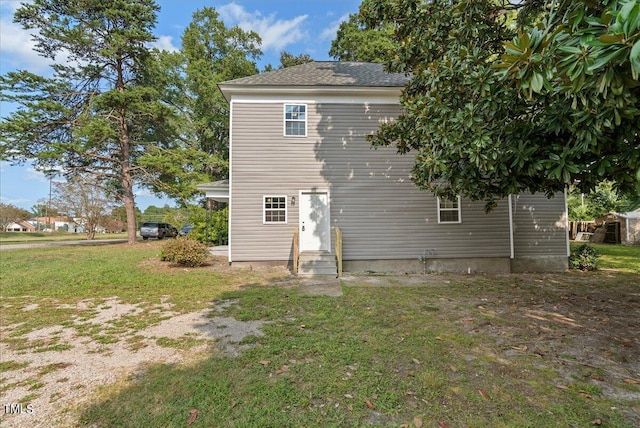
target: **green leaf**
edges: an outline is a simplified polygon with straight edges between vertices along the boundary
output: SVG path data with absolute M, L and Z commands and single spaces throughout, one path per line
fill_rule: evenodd
M 623 3 L 623 6 L 620 11 L 618 15 L 618 19 L 620 19 L 624 21 L 626 21 L 629 17 L 633 8 L 637 6 L 637 1 L 635 0 L 628 0 L 627 2 Z
M 629 59 L 630 59 L 633 76 L 633 78 L 637 80 L 640 73 L 640 38 L 633 46 L 630 53 Z
M 541 73 L 534 72 L 532 76 L 531 83 L 531 87 L 533 91 L 537 93 L 541 93 L 542 88 L 544 84 L 544 78 Z
M 606 34 L 599 37 L 598 38 L 599 41 L 606 44 L 616 44 L 621 43 L 625 40 L 625 35 L 621 33 L 622 34 L 614 34 L 616 35 Z
M 591 72 L 603 67 L 609 63 L 614 58 L 622 53 L 622 50 L 616 49 L 611 51 L 605 55 L 596 55 L 593 62 L 587 69 L 587 71 Z
M 503 45 L 506 51 L 509 53 L 517 55 L 525 51 L 511 42 L 503 42 Z
M 568 46 L 562 45 L 558 47 L 558 50 L 565 53 L 574 54 L 580 54 L 582 53 L 582 49 L 579 48 L 574 46 Z

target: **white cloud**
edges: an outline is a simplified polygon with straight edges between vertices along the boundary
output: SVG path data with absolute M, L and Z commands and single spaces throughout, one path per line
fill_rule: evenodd
M 154 196 L 152 192 L 148 189 L 144 188 L 140 188 L 136 187 L 134 190 L 134 193 L 135 197 L 152 197 Z
M 9 205 L 13 205 L 17 207 L 24 207 L 26 203 L 27 204 L 32 202 L 32 200 L 24 198 L 15 198 L 11 196 L 7 197 L 8 196 L 0 196 L 0 202 Z
M 249 12 L 241 6 L 235 3 L 231 3 L 218 8 L 218 11 L 225 24 L 230 26 L 237 25 L 245 31 L 254 31 L 259 34 L 262 39 L 262 49 L 265 51 L 270 50 L 279 52 L 289 45 L 299 42 L 308 37 L 308 33 L 303 30 L 303 24 L 309 15 L 301 15 L 289 20 L 276 19 L 275 13 L 267 16 L 263 15 L 260 11 Z
M 321 40 L 331 40 L 335 39 L 338 30 L 341 23 L 349 20 L 349 14 L 345 14 L 337 20 L 331 22 L 330 26 L 324 29 L 321 34 L 320 37 Z
M 159 36 L 157 40 L 149 45 L 153 48 L 156 48 L 160 50 L 164 50 L 170 52 L 174 52 L 180 49 L 173 44 L 173 36 Z
M 35 168 L 32 167 L 24 169 L 24 173 L 22 179 L 29 181 L 43 182 L 41 183 L 49 182 L 49 178 L 45 176 L 46 175 L 39 171 L 38 172 Z
M 13 16 L 16 10 L 20 5 L 21 1 L 0 1 L 0 54 L 4 63 L 2 68 L 9 69 L 25 69 L 32 72 L 41 73 L 49 69 L 50 60 L 41 56 L 34 50 L 35 44 L 31 39 L 30 31 L 25 30 L 18 24 L 13 22 Z

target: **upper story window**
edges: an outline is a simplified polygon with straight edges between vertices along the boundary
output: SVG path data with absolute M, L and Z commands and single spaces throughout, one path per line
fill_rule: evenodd
M 444 197 L 438 197 L 437 199 L 438 223 L 461 223 L 461 199 L 459 195 L 451 199 Z
M 263 223 L 287 223 L 287 196 L 263 196 Z
M 294 136 L 305 137 L 307 133 L 307 124 L 306 105 L 302 104 L 285 104 L 284 119 L 284 136 Z

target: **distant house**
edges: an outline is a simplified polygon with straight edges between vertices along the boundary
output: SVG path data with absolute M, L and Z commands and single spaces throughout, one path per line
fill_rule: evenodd
M 599 218 L 594 222 L 598 225 L 602 225 L 604 230 L 603 242 L 622 243 L 632 245 L 640 245 L 640 209 L 631 212 L 617 213 L 613 212 Z
M 481 272 L 559 271 L 567 268 L 568 240 L 565 194 L 560 193 L 550 200 L 543 195 L 520 194 L 501 200 L 493 211 L 486 215 L 483 201 L 471 201 L 461 197 L 446 200 L 420 190 L 411 181 L 412 156 L 399 156 L 394 147 L 373 149 L 365 137 L 374 132 L 381 123 L 393 121 L 400 113 L 399 96 L 408 79 L 403 75 L 386 73 L 380 64 L 348 62 L 315 62 L 221 83 L 219 87 L 230 104 L 230 177 L 228 183 L 209 183 L 209 191 L 224 200 L 226 184 L 230 210 L 228 259 L 233 266 L 261 263 L 299 265 L 300 274 L 336 273 L 336 259 L 342 259 L 344 271 L 401 272 L 444 271 Z
M 52 216 L 46 217 L 40 217 L 30 220 L 30 223 L 42 225 L 45 230 L 64 231 L 75 233 L 84 233 L 83 227 L 72 218 L 64 216 Z
M 5 229 L 8 232 L 35 232 L 35 227 L 31 224 L 25 220 L 21 220 L 9 224 Z
M 622 242 L 627 244 L 636 245 L 640 244 L 640 209 L 632 212 L 618 213 L 618 215 L 621 220 L 621 234 Z

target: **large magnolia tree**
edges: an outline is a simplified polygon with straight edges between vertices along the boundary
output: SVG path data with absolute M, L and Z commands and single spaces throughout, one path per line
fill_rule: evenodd
M 640 177 L 640 4 L 637 0 L 581 1 L 533 1 L 515 2 L 480 0 L 458 0 L 445 2 L 416 0 L 363 1 L 359 18 L 369 29 L 394 27 L 395 50 L 386 64 L 389 71 L 410 73 L 411 79 L 400 98 L 404 113 L 396 122 L 384 125 L 370 138 L 374 145 L 395 145 L 401 154 L 414 154 L 413 181 L 421 187 L 445 196 L 460 194 L 478 200 L 486 200 L 488 210 L 502 197 L 526 191 L 552 194 L 575 182 L 585 193 L 604 180 L 610 180 L 619 191 L 637 194 Z

